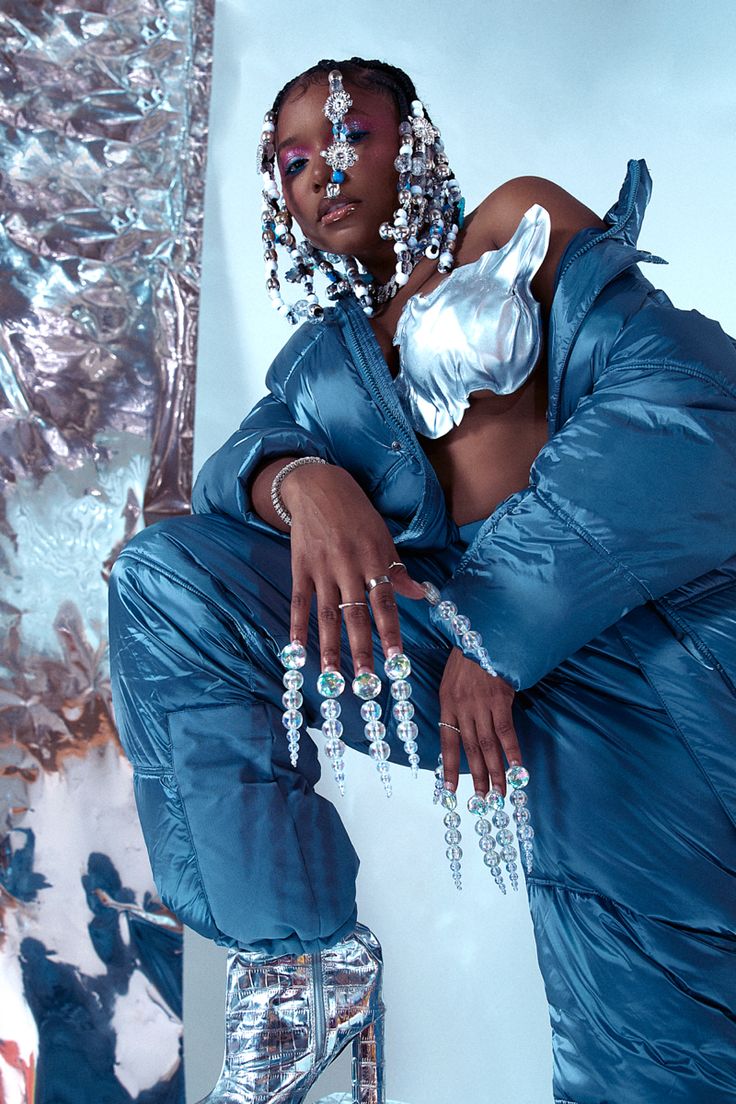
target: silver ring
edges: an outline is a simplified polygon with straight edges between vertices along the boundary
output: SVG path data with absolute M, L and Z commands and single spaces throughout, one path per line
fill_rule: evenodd
M 343 609 L 352 606 L 363 606 L 368 607 L 368 603 L 363 601 L 353 601 L 351 602 L 347 602 L 339 603 L 338 608 L 342 610 Z
M 366 584 L 366 589 L 369 593 L 379 585 L 384 584 L 392 585 L 391 579 L 386 575 L 382 575 L 375 578 L 369 579 Z
M 454 731 L 459 734 L 461 734 L 461 730 L 456 726 L 443 721 L 438 722 L 439 727 L 446 727 Z
M 393 568 L 398 567 L 405 569 L 403 570 L 408 570 L 403 562 L 399 561 L 394 561 L 389 564 L 388 569 L 390 572 Z

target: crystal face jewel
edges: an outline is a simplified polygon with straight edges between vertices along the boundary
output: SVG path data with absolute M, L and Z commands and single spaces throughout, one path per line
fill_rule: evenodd
M 373 743 L 372 743 L 369 749 L 369 753 L 372 759 L 382 761 L 388 760 L 390 753 L 390 747 L 388 743 L 384 741 L 379 740 Z
M 326 186 L 326 192 L 327 198 L 336 198 L 340 195 L 341 189 L 340 183 L 329 181 Z
M 450 621 L 457 613 L 457 608 L 454 603 L 447 600 L 443 600 L 437 606 L 437 615 L 443 620 Z
M 401 653 L 388 658 L 385 663 L 384 668 L 387 678 L 392 681 L 407 679 L 411 673 L 411 664 L 409 659 L 405 654 Z
M 520 789 L 526 787 L 529 781 L 529 772 L 522 765 L 514 765 L 509 768 L 506 773 L 507 782 L 515 789 Z
M 328 698 L 335 698 L 341 695 L 345 688 L 345 680 L 342 674 L 338 671 L 325 671 L 317 678 L 317 690 L 321 697 Z
M 340 716 L 341 710 L 341 706 L 339 702 L 333 699 L 326 699 L 321 703 L 320 708 L 321 715 L 325 719 L 334 719 Z
M 300 671 L 293 669 L 288 669 L 283 676 L 283 683 L 286 688 L 290 690 L 298 690 L 303 686 L 304 678 Z
M 307 658 L 306 649 L 297 641 L 292 641 L 281 650 L 280 657 L 281 663 L 285 668 L 294 670 L 304 666 Z
M 349 110 L 353 102 L 351 97 L 348 92 L 343 89 L 331 92 L 326 101 L 323 109 L 326 117 L 332 122 L 336 124 L 340 122 L 342 118 Z
M 351 145 L 346 142 L 342 141 L 331 144 L 327 150 L 323 151 L 323 155 L 328 165 L 335 171 L 345 171 L 352 167 L 357 161 L 357 154 Z
M 352 689 L 354 694 L 363 700 L 369 700 L 375 698 L 380 694 L 382 687 L 380 678 L 372 672 L 365 672 L 353 678 Z

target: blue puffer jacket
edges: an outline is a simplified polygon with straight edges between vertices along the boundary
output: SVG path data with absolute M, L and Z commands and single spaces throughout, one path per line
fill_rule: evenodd
M 635 246 L 652 184 L 644 161 L 631 161 L 618 201 L 606 215 L 607 231 L 583 230 L 569 244 L 558 270 L 548 338 L 549 388 L 549 441 L 533 464 L 528 488 L 503 502 L 481 528 L 444 591 L 482 634 L 498 672 L 516 688 L 529 687 L 614 623 L 710 780 L 731 820 L 736 824 L 736 780 L 723 744 L 708 741 L 708 731 L 736 730 L 736 344 L 717 324 L 695 311 L 680 311 L 639 272 L 638 261 L 660 261 Z M 249 478 L 265 458 L 288 454 L 318 454 L 350 471 L 389 523 L 397 545 L 421 550 L 443 547 L 456 532 L 434 473 L 395 398 L 392 379 L 367 320 L 357 304 L 350 299 L 329 312 L 324 323 L 300 328 L 273 362 L 267 377 L 269 393 L 201 471 L 193 495 L 194 512 L 224 512 L 262 525 L 250 511 Z

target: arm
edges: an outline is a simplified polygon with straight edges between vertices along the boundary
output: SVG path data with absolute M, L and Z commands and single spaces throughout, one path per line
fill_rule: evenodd
M 204 464 L 195 483 L 192 496 L 193 513 L 223 513 L 241 520 L 254 513 L 274 527 L 286 531 L 286 527 L 277 518 L 270 504 L 270 486 L 277 469 L 298 456 L 315 455 L 331 460 L 325 441 L 297 424 L 285 403 L 270 393 L 257 403 L 236 432 Z
M 716 567 L 736 552 L 736 417 L 736 389 L 689 358 L 633 361 L 631 354 L 617 359 L 614 348 L 607 370 L 562 429 L 541 452 L 532 469 L 529 488 L 508 500 L 480 531 L 443 593 L 477 628 L 499 674 L 515 688 L 529 687 L 634 607 L 654 599 Z M 735 359 L 719 326 L 702 319 L 699 337 L 732 366 Z

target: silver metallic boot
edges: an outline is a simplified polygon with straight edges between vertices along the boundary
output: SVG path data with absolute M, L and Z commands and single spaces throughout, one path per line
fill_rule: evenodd
M 228 957 L 225 1060 L 216 1087 L 200 1104 L 301 1104 L 315 1080 L 351 1041 L 353 1054 L 352 1073 L 353 1104 L 385 1104 L 383 1065 L 384 1008 L 381 997 L 382 959 L 380 944 L 368 928 L 358 924 L 353 933 L 335 946 L 320 953 L 270 958 L 263 954 L 231 950 Z

